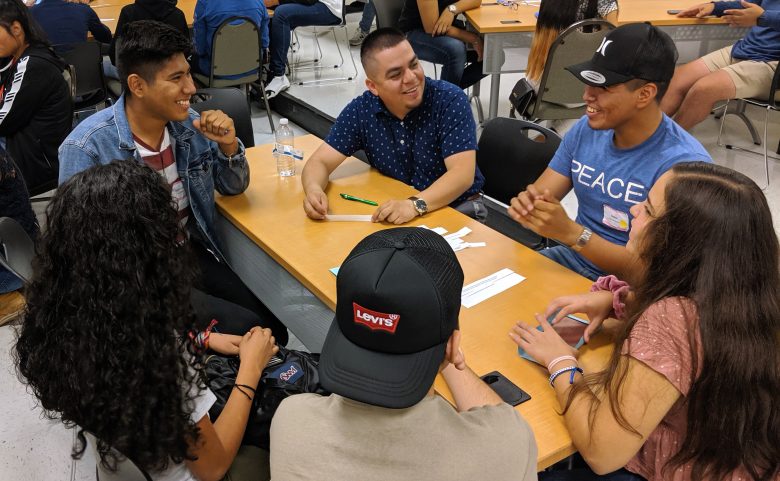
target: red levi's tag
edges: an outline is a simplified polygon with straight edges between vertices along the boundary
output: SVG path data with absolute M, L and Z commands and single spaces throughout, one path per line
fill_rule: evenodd
M 354 322 L 368 326 L 371 330 L 382 330 L 394 334 L 400 320 L 400 315 L 396 314 L 388 314 L 379 312 L 364 308 L 358 304 L 353 302 L 353 306 Z

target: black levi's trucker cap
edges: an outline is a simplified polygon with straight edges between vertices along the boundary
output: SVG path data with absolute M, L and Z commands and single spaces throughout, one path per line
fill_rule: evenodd
M 372 234 L 358 243 L 341 266 L 337 276 L 337 299 L 336 314 L 322 349 L 319 368 L 322 386 L 329 391 L 360 402 L 388 408 L 405 408 L 416 404 L 423 399 L 429 390 L 444 358 L 446 345 L 453 331 L 457 329 L 464 275 L 452 248 L 440 235 L 424 228 L 402 227 L 383 230 Z
M 609 32 L 603 39 L 591 60 L 566 67 L 566 69 L 587 85 L 598 87 L 606 87 L 626 82 L 633 79 L 641 79 L 653 82 L 669 82 L 673 75 L 678 54 L 674 43 L 668 35 L 652 25 L 645 23 L 634 23 L 621 26 Z

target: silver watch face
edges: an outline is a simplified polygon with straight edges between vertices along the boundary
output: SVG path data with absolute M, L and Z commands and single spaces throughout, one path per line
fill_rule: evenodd
M 451 13 L 456 13 L 457 9 L 458 8 L 454 6 L 456 5 L 450 5 L 449 4 L 448 9 Z

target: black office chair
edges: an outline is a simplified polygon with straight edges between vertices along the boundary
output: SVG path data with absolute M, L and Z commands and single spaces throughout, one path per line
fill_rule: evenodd
M 508 216 L 506 210 L 512 198 L 532 183 L 544 172 L 562 140 L 555 132 L 528 121 L 501 117 L 497 117 L 488 121 L 485 125 L 478 143 L 477 164 L 485 179 L 483 190 L 485 194 L 485 205 L 491 212 L 487 220 L 488 226 L 533 249 L 539 249 L 548 245 L 545 238 L 524 228 Z M 541 135 L 542 139 L 530 139 L 529 134 Z
M 102 56 L 100 44 L 96 42 L 83 42 L 72 44 L 62 44 L 54 47 L 55 51 L 65 62 L 71 66 L 71 81 L 74 86 L 74 114 L 93 108 L 101 104 L 105 105 L 109 99 L 102 66 Z
M 34 243 L 27 233 L 18 222 L 11 218 L 3 216 L 0 220 L 0 264 L 27 284 L 32 276 L 32 261 L 34 254 Z
M 197 90 L 191 106 L 195 111 L 199 113 L 206 110 L 217 109 L 222 111 L 233 119 L 237 136 L 242 142 L 245 148 L 253 147 L 255 145 L 254 138 L 254 133 L 251 121 L 251 113 L 248 106 L 245 95 L 242 91 L 236 88 L 206 88 Z

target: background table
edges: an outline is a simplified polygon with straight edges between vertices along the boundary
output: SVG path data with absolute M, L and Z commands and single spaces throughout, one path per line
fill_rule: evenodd
M 236 271 L 247 283 L 310 349 L 319 351 L 332 318 L 336 300 L 336 278 L 328 269 L 339 266 L 357 242 L 370 233 L 392 226 L 361 222 L 329 222 L 308 220 L 302 209 L 303 192 L 299 177 L 281 178 L 277 176 L 270 144 L 248 149 L 251 172 L 250 188 L 242 195 L 217 198 L 218 208 L 223 217 L 218 224 L 227 255 Z M 443 227 L 452 233 L 465 226 L 474 231 L 464 239 L 472 242 L 485 241 L 488 247 L 466 249 L 457 253 L 468 283 L 507 267 L 528 278 L 518 285 L 469 309 L 461 307 L 460 324 L 463 335 L 462 347 L 469 366 L 481 375 L 497 369 L 531 395 L 532 399 L 517 408 L 534 430 L 539 450 L 538 466 L 541 470 L 575 451 L 558 411 L 557 401 L 547 382 L 546 370 L 518 357 L 515 344 L 506 335 L 517 318 L 533 322 L 533 313 L 541 311 L 554 296 L 588 290 L 590 282 L 527 248 L 450 208 L 444 208 L 407 224 Z M 343 192 L 380 202 L 393 198 L 404 198 L 415 192 L 411 187 L 382 175 L 352 157 L 334 171 L 327 191 L 332 214 L 371 214 L 375 207 L 341 199 L 337 194 Z M 612 348 L 601 338 L 582 350 L 582 361 L 589 366 L 602 365 Z M 322 141 L 310 135 L 294 139 L 297 147 L 304 148 L 306 160 Z M 435 386 L 440 393 L 449 396 L 446 386 L 440 379 Z M 297 162 L 298 173 L 304 164 Z
M 484 56 L 483 73 L 492 75 L 491 83 L 488 119 L 497 116 L 501 73 L 514 73 L 526 71 L 527 57 L 536 23 L 534 15 L 539 9 L 539 5 L 530 5 L 519 1 L 517 10 L 501 5 L 496 4 L 494 0 L 484 0 L 480 8 L 463 12 L 475 30 L 484 35 Z M 649 22 L 660 27 L 673 38 L 679 49 L 682 42 L 697 42 L 699 46 L 697 50 L 681 54 L 679 62 L 684 63 L 723 46 L 731 44 L 743 36 L 747 29 L 729 27 L 722 19 L 713 17 L 701 19 L 689 18 L 678 18 L 666 12 L 670 9 L 680 9 L 698 3 L 692 0 L 619 0 L 618 24 Z M 517 20 L 521 23 L 500 23 L 500 22 Z

